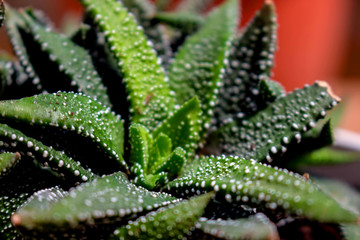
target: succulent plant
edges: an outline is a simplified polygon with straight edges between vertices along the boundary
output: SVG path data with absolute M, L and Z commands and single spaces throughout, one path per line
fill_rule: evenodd
M 84 7 L 84 22 L 70 37 L 55 31 L 44 15 L 31 8 L 16 10 L 1 2 L 0 21 L 6 16 L 5 25 L 18 59 L 2 55 L 0 62 L 1 91 L 0 114 L 0 239 L 184 239 L 224 238 L 229 239 L 279 239 L 279 231 L 295 222 L 332 225 L 343 238 L 357 236 L 359 219 L 359 200 L 347 202 L 346 196 L 360 197 L 350 189 L 340 198 L 330 186 L 310 177 L 288 170 L 286 166 L 298 166 L 305 157 L 305 164 L 325 163 L 323 158 L 308 156 L 312 151 L 329 145 L 332 141 L 329 111 L 340 101 L 325 82 L 318 82 L 287 94 L 280 84 L 271 79 L 271 70 L 277 45 L 275 8 L 272 1 L 267 0 L 244 30 L 237 33 L 239 9 L 237 0 L 229 0 L 205 15 L 199 15 L 211 1 L 184 1 L 176 12 L 161 12 L 167 1 L 148 2 L 141 0 L 80 0 Z M 330 162 L 341 162 L 342 156 L 335 155 Z

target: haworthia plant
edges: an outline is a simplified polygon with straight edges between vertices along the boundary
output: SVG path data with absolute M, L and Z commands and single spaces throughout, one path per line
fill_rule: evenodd
M 331 121 L 327 114 L 340 100 L 325 82 L 318 82 L 287 94 L 279 83 L 272 80 L 271 71 L 277 46 L 275 6 L 272 1 L 267 0 L 245 29 L 238 32 L 239 5 L 237 0 L 226 0 L 218 7 L 211 9 L 214 1 L 183 1 L 173 12 L 167 12 L 170 1 L 114 0 L 79 0 L 84 7 L 84 20 L 70 38 L 54 30 L 45 16 L 30 8 L 19 10 L 7 6 L 5 25 L 17 58 L 0 54 L 0 162 L 0 239 L 7 239 L 208 239 L 287 239 L 298 222 L 318 223 L 312 227 L 331 226 L 334 233 L 347 239 L 355 239 L 359 225 L 358 194 L 338 184 L 324 184 L 306 174 L 302 176 L 283 168 L 317 163 L 321 160 L 345 162 L 343 155 L 332 154 L 325 159 L 317 150 L 331 144 L 333 140 Z M 0 22 L 4 20 L 4 1 L 0 1 Z

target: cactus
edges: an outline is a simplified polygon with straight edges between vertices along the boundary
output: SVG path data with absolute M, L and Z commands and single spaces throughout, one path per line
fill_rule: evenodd
M 331 119 L 326 113 L 340 102 L 327 83 L 320 81 L 288 94 L 279 83 L 271 79 L 271 71 L 277 46 L 275 8 L 272 1 L 267 1 L 240 35 L 237 31 L 239 8 L 237 0 L 228 0 L 208 13 L 204 13 L 211 1 L 184 1 L 175 12 L 165 12 L 167 1 L 94 0 L 80 0 L 84 7 L 84 22 L 70 37 L 55 31 L 45 17 L 32 9 L 14 9 L 0 1 L 0 24 L 4 21 L 18 60 L 5 56 L 0 56 L 0 239 L 51 238 L 96 239 L 206 239 L 210 237 L 224 239 L 279 239 L 284 228 L 297 221 L 324 224 L 348 239 L 357 234 L 359 221 L 359 205 L 348 206 L 335 190 L 310 177 L 279 167 L 296 167 L 308 164 L 342 163 L 353 160 L 353 156 L 330 152 L 324 147 L 332 142 Z M 358 196 L 349 190 L 342 194 Z

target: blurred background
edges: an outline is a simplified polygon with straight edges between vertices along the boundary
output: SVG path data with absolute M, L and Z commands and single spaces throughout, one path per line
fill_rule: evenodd
M 335 93 L 342 97 L 345 107 L 340 127 L 360 133 L 360 13 L 360 0 L 308 0 L 294 1 L 274 0 L 277 8 L 279 25 L 278 34 L 278 41 L 279 47 L 277 51 L 273 78 L 281 82 L 288 91 L 302 87 L 307 83 L 311 84 L 316 80 L 324 80 L 329 82 Z M 82 8 L 77 0 L 7 0 L 6 2 L 14 7 L 33 6 L 46 12 L 54 22 L 57 28 L 69 31 L 75 27 L 72 23 L 81 21 Z M 241 26 L 245 25 L 253 15 L 255 11 L 261 7 L 263 0 L 242 0 L 242 13 Z M 0 29 L 0 50 L 12 51 L 4 29 Z M 179 0 L 173 0 L 169 7 L 170 10 L 176 7 Z M 216 5 L 222 0 L 214 0 Z

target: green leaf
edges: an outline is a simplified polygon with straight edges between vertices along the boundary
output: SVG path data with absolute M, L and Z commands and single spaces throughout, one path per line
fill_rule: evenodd
M 193 158 L 196 149 L 200 138 L 199 133 L 200 133 L 202 121 L 201 120 L 201 108 L 200 103 L 197 97 L 194 97 L 181 106 L 181 107 L 170 116 L 161 123 L 152 133 L 155 139 L 161 134 L 166 134 L 171 140 L 172 145 L 173 149 L 177 147 L 182 147 L 187 153 L 188 160 L 189 159 Z
M 80 164 L 67 156 L 64 152 L 58 151 L 49 146 L 44 145 L 43 143 L 25 135 L 21 132 L 17 130 L 12 128 L 5 124 L 0 124 L 0 140 L 1 146 L 6 148 L 10 151 L 18 151 L 21 153 L 22 157 L 27 156 L 34 157 L 36 161 L 40 163 L 45 167 L 50 167 L 52 173 L 68 180 L 71 182 L 71 180 L 75 180 L 75 182 L 81 182 L 89 180 L 93 178 L 94 174 L 89 170 L 84 169 Z
M 112 239 L 183 239 L 189 232 L 203 212 L 212 195 L 213 194 L 208 194 L 196 197 L 165 207 L 141 217 L 135 221 L 130 221 L 128 225 L 116 230 Z
M 177 29 L 185 34 L 192 34 L 202 26 L 204 22 L 204 18 L 198 15 L 194 15 L 193 13 L 183 12 L 159 12 L 161 13 L 157 13 L 154 19 Z
M 151 129 L 167 116 L 168 112 L 172 110 L 173 106 L 173 102 L 164 72 L 156 55 L 155 51 L 151 48 L 151 43 L 147 40 L 143 31 L 137 24 L 133 16 L 129 14 L 121 3 L 114 0 L 109 1 L 95 0 L 82 0 L 88 14 L 93 16 L 102 32 L 105 34 L 105 38 L 118 64 L 119 70 L 122 72 L 131 104 L 131 112 L 133 116 L 132 122 L 141 122 Z M 145 118 L 145 121 L 140 120 Z
M 162 185 L 177 176 L 180 172 L 185 161 L 186 152 L 182 148 L 178 147 L 172 153 L 172 145 L 171 140 L 166 134 L 160 134 L 155 141 L 147 128 L 139 124 L 133 124 L 130 128 L 130 138 L 131 148 L 130 159 L 132 163 L 131 171 L 134 173 L 135 177 L 134 182 L 149 189 L 152 189 L 157 186 Z
M 4 0 L 0 0 L 0 27 L 2 27 L 4 19 L 5 19 L 5 7 Z
M 358 220 L 358 216 L 352 212 L 344 208 L 309 181 L 297 174 L 253 161 L 249 161 L 238 157 L 202 157 L 191 167 L 178 178 L 167 185 L 167 191 L 173 193 L 175 196 L 184 197 L 201 194 L 206 192 L 215 191 L 219 201 L 223 201 L 234 202 L 238 204 L 245 204 L 287 214 L 294 215 L 324 222 L 347 222 L 354 223 Z
M 345 240 L 358 240 L 360 237 L 360 226 L 349 224 L 341 224 L 342 233 L 344 237 Z
M 77 88 L 76 90 L 85 94 L 95 99 L 108 106 L 112 106 L 106 93 L 106 89 L 103 85 L 100 78 L 93 65 L 91 58 L 85 49 L 76 45 L 73 42 L 63 35 L 55 33 L 54 31 L 47 26 L 44 26 L 38 23 L 30 16 L 24 12 L 21 16 L 23 19 L 26 26 L 25 31 L 26 29 L 37 44 L 41 45 L 41 50 L 47 54 L 49 60 L 58 66 L 59 71 L 65 75 L 65 79 L 68 79 L 68 84 Z M 51 82 L 43 82 L 43 86 L 49 91 L 56 91 L 61 90 L 57 87 L 64 85 L 64 78 L 61 83 L 54 83 L 53 78 Z M 44 81 L 42 77 L 40 81 Z M 52 74 L 56 74 L 53 71 Z M 62 90 L 67 90 L 66 88 Z
M 21 158 L 21 156 L 18 152 L 14 153 L 10 152 L 5 152 L 0 154 L 0 175 L 1 177 L 7 174 L 16 165 Z
M 280 98 L 261 111 L 249 118 L 228 124 L 218 130 L 222 151 L 227 154 L 231 154 L 250 159 L 254 159 L 257 161 L 262 161 L 266 159 L 272 162 L 272 156 L 286 152 L 287 146 L 293 139 L 299 143 L 306 132 L 315 126 L 317 121 L 325 116 L 327 111 L 336 105 L 339 99 L 331 93 L 329 86 L 324 82 L 318 82 L 313 85 L 300 89 L 296 90 L 284 97 Z
M 258 214 L 251 216 L 248 218 L 244 218 L 233 220 L 209 220 L 205 218 L 200 218 L 199 222 L 195 226 L 200 229 L 205 233 L 218 238 L 230 240 L 249 239 L 280 239 L 275 225 L 262 213 L 258 213 Z
M 84 150 L 92 154 L 96 151 L 101 151 L 101 155 L 103 159 L 93 159 L 92 164 L 98 168 L 96 170 L 116 169 L 120 167 L 126 171 L 127 165 L 122 157 L 124 149 L 124 132 L 123 121 L 106 107 L 88 97 L 79 94 L 58 92 L 53 94 L 43 94 L 17 100 L 0 101 L 0 112 L 6 122 L 17 121 L 24 125 L 33 125 L 32 129 L 37 126 L 48 128 L 50 130 L 47 134 L 55 133 L 57 129 L 63 131 L 61 134 L 67 133 L 71 135 L 71 139 L 65 139 L 68 143 L 72 140 L 83 141 L 86 139 L 91 144 L 95 145 L 94 149 L 87 148 L 83 150 L 81 155 L 86 156 Z M 22 131 L 31 131 L 31 128 L 26 127 Z M 50 138 L 46 141 L 54 141 L 54 139 Z M 71 144 L 79 145 L 79 141 Z M 108 158 L 104 158 L 104 153 Z M 73 146 L 64 146 L 68 148 Z
M 182 104 L 190 99 L 194 96 L 198 96 L 202 106 L 203 114 L 203 128 L 201 136 L 205 134 L 205 130 L 210 127 L 209 123 L 216 102 L 219 85 L 221 84 L 222 74 L 221 72 L 224 67 L 224 61 L 226 53 L 229 47 L 229 42 L 235 31 L 238 17 L 238 0 L 229 0 L 219 8 L 215 10 L 205 19 L 205 23 L 199 31 L 187 39 L 184 45 L 181 47 L 169 69 L 170 86 L 176 95 L 177 103 Z
M 238 118 L 247 117 L 266 107 L 271 100 L 284 91 L 280 85 L 270 80 L 271 70 L 277 45 L 277 29 L 275 9 L 273 3 L 265 2 L 261 10 L 257 12 L 255 16 L 245 30 L 243 34 L 236 36 L 231 45 L 231 49 L 228 58 L 223 81 L 223 85 L 220 91 L 218 104 L 215 108 L 215 115 L 212 120 L 213 121 L 214 129 Z
M 133 218 L 138 213 L 143 213 L 159 207 L 168 205 L 177 201 L 176 199 L 167 194 L 148 191 L 142 188 L 131 184 L 123 173 L 115 173 L 115 174 L 98 178 L 91 182 L 86 183 L 70 190 L 68 194 L 63 198 L 53 203 L 46 209 L 42 209 L 41 205 L 30 202 L 19 210 L 14 217 L 17 221 L 14 222 L 15 226 L 28 231 L 52 234 L 70 229 L 75 230 L 81 230 L 95 224 L 113 224 Z

